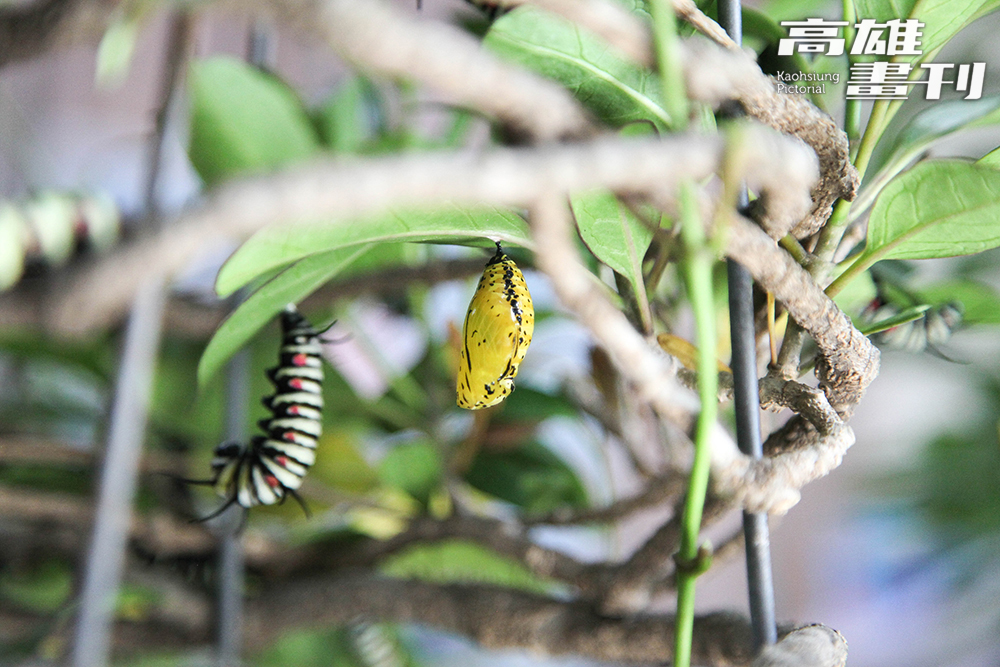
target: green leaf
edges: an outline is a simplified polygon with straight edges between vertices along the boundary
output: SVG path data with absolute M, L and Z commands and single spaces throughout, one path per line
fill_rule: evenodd
M 977 160 L 975 164 L 995 169 L 1000 169 L 1000 147 L 998 147 Z
M 885 189 L 873 208 L 869 223 L 867 246 L 858 261 L 869 267 L 875 261 L 894 258 L 903 259 L 920 259 L 956 256 L 980 252 L 1000 245 L 1000 171 L 965 162 L 950 160 L 933 160 L 922 163 L 892 181 Z
M 641 313 L 649 312 L 642 271 L 642 262 L 653 236 L 653 231 L 645 224 L 612 193 L 604 189 L 572 194 L 571 205 L 583 241 L 596 257 L 628 280 Z
M 226 362 L 289 303 L 296 303 L 350 266 L 372 246 L 358 246 L 319 253 L 306 258 L 281 273 L 247 298 L 223 323 L 213 336 L 202 355 L 198 368 L 198 386 L 203 387 L 213 377 Z
M 852 220 L 863 214 L 885 186 L 890 181 L 937 141 L 958 131 L 1000 123 L 1000 95 L 972 101 L 960 100 L 938 102 L 915 115 L 895 138 L 885 154 L 886 160 L 876 167 L 875 177 L 865 182 L 863 189 L 851 207 Z M 981 159 L 988 163 L 989 155 Z M 994 159 L 1000 164 L 1000 155 Z
M 237 174 L 270 170 L 312 156 L 319 148 L 318 136 L 300 102 L 292 90 L 276 78 L 230 57 L 216 57 L 192 62 L 189 74 L 191 102 L 191 135 L 189 153 L 193 165 L 206 184 L 210 185 Z
M 935 305 L 955 301 L 962 303 L 963 307 L 963 320 L 973 324 L 1000 324 L 1000 294 L 993 287 L 973 280 L 961 280 L 941 283 L 918 289 L 918 296 L 922 300 Z
M 457 539 L 450 539 L 435 543 L 415 545 L 387 559 L 380 569 L 383 574 L 394 577 L 418 579 L 434 583 L 474 582 L 492 584 L 538 593 L 550 593 L 554 585 L 537 577 L 521 564 L 475 543 Z
M 904 19 L 909 17 L 918 0 L 854 0 L 856 15 L 859 20 L 868 18 L 873 19 L 880 23 L 884 23 L 889 20 L 899 18 Z
M 914 60 L 923 61 L 934 54 L 979 15 L 984 6 L 995 3 L 991 0 L 918 0 L 909 16 L 925 22 L 921 44 L 922 56 L 913 56 Z
M 375 471 L 358 451 L 355 440 L 342 430 L 336 430 L 331 433 L 329 429 L 325 429 L 318 446 L 323 455 L 318 457 L 311 471 L 313 478 L 350 493 L 359 494 L 368 492 L 376 486 L 378 479 Z
M 440 485 L 444 470 L 440 455 L 436 447 L 430 442 L 423 441 L 397 445 L 383 458 L 378 467 L 378 476 L 385 485 L 400 488 L 421 502 L 426 503 L 434 489 Z
M 390 212 L 358 219 L 342 219 L 323 224 L 286 225 L 263 229 L 248 240 L 229 258 L 220 271 L 215 287 L 220 296 L 227 296 L 257 277 L 269 271 L 317 253 L 369 243 L 401 242 L 439 242 L 484 245 L 483 239 L 494 239 L 509 244 L 532 248 L 533 244 L 524 219 L 508 210 L 485 206 L 476 208 L 443 205 L 437 209 Z
M 840 309 L 847 313 L 860 313 L 877 295 L 877 290 L 870 272 L 865 273 L 849 283 L 840 293 L 835 296 L 834 300 Z
M 672 123 L 669 115 L 662 106 L 659 82 L 656 74 L 627 60 L 595 35 L 562 18 L 529 6 L 521 6 L 494 22 L 484 41 L 486 46 L 501 56 L 541 75 L 554 79 L 573 92 L 577 99 L 604 121 L 614 126 L 621 126 L 634 121 L 647 120 L 664 129 Z
M 321 107 L 317 115 L 317 121 L 320 133 L 324 141 L 336 154 L 356 154 L 372 135 L 372 111 L 376 101 L 372 85 L 368 80 L 354 75 L 338 86 L 335 92 Z
M 311 630 L 297 629 L 284 633 L 258 655 L 254 657 L 253 664 L 257 667 L 286 667 L 291 664 L 300 667 L 364 667 L 361 663 L 357 662 L 352 654 L 348 631 L 338 628 L 325 627 L 319 630 Z M 183 658 L 175 657 L 172 662 L 163 662 L 162 667 L 175 667 L 186 662 Z M 161 667 L 160 665 L 144 665 L 138 666 L 128 665 L 128 667 Z
M 134 52 L 140 23 L 137 16 L 120 17 L 110 25 L 102 38 L 98 48 L 96 63 L 96 82 L 98 86 L 107 89 L 116 88 L 123 83 L 127 75 Z
M 908 323 L 923 317 L 927 311 L 931 309 L 931 305 L 923 304 L 922 305 L 911 307 L 897 314 L 875 323 L 862 327 L 860 332 L 866 335 L 871 335 L 883 332 L 900 325 Z
M 480 452 L 466 476 L 466 480 L 478 489 L 521 507 L 529 514 L 543 514 L 564 506 L 579 507 L 587 504 L 587 494 L 575 472 L 549 450 L 537 443 L 532 443 L 510 452 Z
M 41 613 L 49 613 L 57 611 L 69 598 L 73 591 L 73 571 L 67 564 L 56 560 L 46 560 L 31 566 L 28 570 L 15 572 L 9 568 L 0 574 L 0 597 L 26 609 Z
M 867 18 L 875 19 L 879 23 L 896 18 L 915 18 L 925 23 L 920 43 L 921 55 L 899 57 L 903 60 L 922 61 L 932 56 L 960 31 L 990 7 L 996 6 L 996 0 L 855 0 L 856 14 L 859 20 Z

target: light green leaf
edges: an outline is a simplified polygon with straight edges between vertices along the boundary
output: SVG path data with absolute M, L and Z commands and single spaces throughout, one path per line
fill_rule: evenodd
M 296 303 L 322 285 L 346 269 L 369 250 L 371 246 L 355 246 L 319 253 L 306 258 L 279 274 L 247 298 L 223 323 L 213 336 L 201 357 L 198 368 L 198 386 L 203 387 L 234 354 L 289 303 Z
M 854 0 L 856 15 L 859 20 L 868 18 L 873 19 L 880 23 L 884 23 L 889 20 L 899 18 L 905 19 L 909 17 L 918 0 Z
M 276 77 L 262 72 L 238 60 L 226 56 L 192 62 L 189 74 L 189 85 L 191 97 L 191 134 L 189 155 L 193 165 L 205 183 L 211 185 L 235 174 L 264 171 L 309 157 L 319 149 L 319 140 L 311 123 L 294 92 Z
M 215 286 L 219 296 L 227 296 L 260 275 L 316 253 L 369 243 L 402 242 L 439 242 L 484 245 L 483 239 L 496 240 L 518 246 L 533 248 L 526 222 L 521 217 L 508 210 L 491 207 L 464 208 L 452 205 L 430 210 L 390 212 L 364 218 L 335 220 L 327 224 L 308 224 L 275 227 L 261 230 L 240 247 L 221 269 Z
M 982 157 L 976 163 L 977 165 L 996 169 L 1000 169 L 1000 146 Z
M 891 146 L 886 153 L 887 159 L 879 167 L 876 176 L 865 184 L 851 208 L 851 218 L 855 219 L 863 214 L 885 186 L 890 181 L 937 141 L 958 131 L 1000 123 L 1000 96 L 971 101 L 959 100 L 939 102 L 915 115 L 895 138 Z
M 111 89 L 116 88 L 123 83 L 128 73 L 130 64 L 134 53 L 137 35 L 140 27 L 138 17 L 132 16 L 116 19 L 108 28 L 101 40 L 97 52 L 95 77 L 97 85 L 102 88 Z
M 881 23 L 894 18 L 915 18 L 925 23 L 920 43 L 921 55 L 905 57 L 899 57 L 905 60 L 922 61 L 931 57 L 960 31 L 990 8 L 996 6 L 996 0 L 855 0 L 856 14 L 859 20 L 869 18 Z
M 870 272 L 864 272 L 861 276 L 847 284 L 843 290 L 833 298 L 840 309 L 849 314 L 859 313 L 877 297 L 877 290 Z
M 963 304 L 963 319 L 973 324 L 1000 324 L 1000 294 L 991 286 L 972 280 L 962 280 L 940 283 L 925 287 L 918 290 L 918 295 L 922 300 L 932 304 L 941 304 L 953 301 L 957 301 Z
M 653 231 L 630 211 L 613 193 L 603 190 L 595 190 L 576 194 L 571 197 L 571 205 L 582 239 L 594 256 L 628 280 L 641 313 L 646 313 L 649 308 L 642 273 L 642 262 L 653 236 Z
M 595 35 L 562 18 L 529 6 L 521 6 L 495 21 L 483 43 L 496 53 L 541 75 L 554 79 L 573 92 L 577 99 L 603 120 L 616 127 L 639 120 L 650 120 L 662 129 L 671 124 L 670 117 L 660 103 L 661 98 L 658 75 L 627 60 Z
M 860 259 L 866 265 L 885 259 L 921 259 L 954 256 L 977 253 L 1000 245 L 1000 171 L 960 161 L 948 160 L 936 160 L 923 162 L 892 181 L 885 189 L 875 205 L 870 218 L 867 245 Z
M 436 583 L 480 582 L 540 593 L 552 592 L 553 584 L 541 579 L 533 574 L 523 565 L 475 543 L 455 538 L 433 543 L 418 544 L 388 558 L 381 568 L 383 574 L 394 577 L 413 578 Z
M 932 308 L 927 304 L 920 305 L 911 307 L 883 320 L 865 326 L 860 329 L 861 333 L 870 336 L 918 319 L 923 317 L 926 312 Z

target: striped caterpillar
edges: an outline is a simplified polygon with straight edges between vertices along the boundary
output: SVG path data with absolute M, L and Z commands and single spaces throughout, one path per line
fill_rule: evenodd
M 200 520 L 204 521 L 219 515 L 231 505 L 238 504 L 246 510 L 258 505 L 270 505 L 282 503 L 291 495 L 308 515 L 308 510 L 297 492 L 309 468 L 315 461 L 315 451 L 322 427 L 322 383 L 324 376 L 322 364 L 320 333 L 290 304 L 281 314 L 283 339 L 279 354 L 279 365 L 267 371 L 276 393 L 263 399 L 263 403 L 272 413 L 271 417 L 257 422 L 263 434 L 253 436 L 248 445 L 230 440 L 216 447 L 211 465 L 214 476 L 207 480 L 186 480 L 192 483 L 211 485 L 226 502 L 216 511 Z

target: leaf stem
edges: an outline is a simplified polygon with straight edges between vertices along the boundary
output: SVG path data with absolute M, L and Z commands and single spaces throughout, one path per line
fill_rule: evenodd
M 835 296 L 851 281 L 867 269 L 878 260 L 878 256 L 862 252 L 852 264 L 842 273 L 825 289 L 825 293 L 831 298 Z
M 855 159 L 858 148 L 857 142 L 861 134 L 861 101 L 856 99 L 845 99 L 845 116 L 844 125 L 851 147 L 850 154 L 851 160 Z M 856 19 L 854 0 L 842 0 L 842 12 L 843 18 L 848 24 L 845 28 L 845 39 L 847 44 L 853 44 L 856 31 L 854 26 Z M 850 70 L 856 60 L 848 53 L 847 57 L 848 67 L 848 77 L 850 77 Z
M 701 407 L 695 429 L 695 452 L 683 514 L 679 552 L 676 556 L 677 565 L 677 606 L 674 667 L 690 667 L 693 632 L 695 580 L 706 564 L 706 554 L 699 549 L 698 540 L 708 486 L 710 466 L 710 435 L 717 418 L 717 365 L 715 353 L 716 339 L 712 275 L 713 257 L 706 242 L 704 229 L 698 213 L 697 197 L 694 185 L 686 181 L 680 187 L 681 236 L 685 246 L 684 268 L 689 300 L 693 308 L 697 330 L 698 354 L 698 385 Z

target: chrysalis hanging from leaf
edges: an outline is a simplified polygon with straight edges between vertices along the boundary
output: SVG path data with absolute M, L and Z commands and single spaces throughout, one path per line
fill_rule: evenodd
M 504 400 L 514 389 L 514 379 L 530 344 L 533 332 L 534 314 L 531 298 L 522 273 L 497 242 L 497 252 L 489 261 L 468 310 L 463 329 L 463 344 L 457 382 L 457 403 L 459 407 L 475 410 L 493 406 Z

